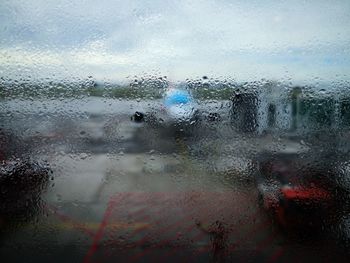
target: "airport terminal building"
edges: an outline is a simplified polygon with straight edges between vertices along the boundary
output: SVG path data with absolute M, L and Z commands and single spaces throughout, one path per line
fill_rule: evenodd
M 259 134 L 270 133 L 279 133 L 277 132 L 296 134 L 301 134 L 317 132 L 345 130 L 350 128 L 350 96 L 341 90 L 328 91 L 327 93 L 307 87 L 294 87 L 282 88 L 276 85 L 263 85 L 265 86 L 239 93 L 235 93 L 232 98 L 232 120 L 237 129 L 241 132 L 255 133 Z

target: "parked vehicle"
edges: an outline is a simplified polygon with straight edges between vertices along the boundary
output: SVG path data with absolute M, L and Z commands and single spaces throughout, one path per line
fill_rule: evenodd
M 336 226 L 341 219 L 344 213 L 349 213 L 350 201 L 349 187 L 348 182 L 344 182 L 344 174 L 340 169 L 344 161 L 344 157 L 334 153 L 318 151 L 308 151 L 303 153 L 293 152 L 262 152 L 257 156 L 255 161 L 257 168 L 255 179 L 259 194 L 259 202 L 264 209 L 268 211 L 275 221 L 285 229 L 300 230 L 311 230 Z

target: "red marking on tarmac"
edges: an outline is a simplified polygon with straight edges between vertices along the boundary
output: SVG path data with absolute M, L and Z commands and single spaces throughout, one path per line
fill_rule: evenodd
M 132 214 L 134 218 L 135 218 L 140 215 L 142 215 L 147 209 L 148 211 L 150 207 L 148 206 L 146 206 Z M 136 193 L 133 193 L 135 194 L 131 197 L 137 197 L 140 198 L 136 201 L 140 201 L 140 200 L 144 201 L 145 199 L 144 193 L 140 192 Z M 111 240 L 113 241 L 108 244 L 114 246 L 120 246 L 120 242 L 117 240 Z M 131 234 L 131 236 L 133 236 L 140 232 L 144 230 L 144 228 L 139 228 L 141 229 L 135 229 Z M 150 215 L 148 214 L 147 214 L 137 220 L 140 222 L 142 222 L 147 219 L 148 219 Z M 154 198 L 151 200 L 152 201 L 147 203 L 151 205 L 151 207 L 155 205 L 155 201 L 159 201 Z M 131 247 L 129 244 L 128 248 L 135 247 L 137 246 L 134 244 L 133 243 Z M 129 201 L 131 200 L 127 200 Z M 131 202 L 127 202 L 129 203 Z
M 149 219 L 149 223 L 154 225 L 155 232 L 148 232 L 140 239 L 132 243 L 130 247 L 136 247 L 141 246 L 150 239 L 150 233 L 154 235 L 166 233 L 182 226 L 181 233 L 193 233 L 192 230 L 198 228 L 193 220 L 189 220 L 198 216 L 202 219 L 207 220 L 211 218 L 215 221 L 216 216 L 221 216 L 230 218 L 233 214 L 240 214 L 241 206 L 231 206 L 232 201 L 237 202 L 237 194 L 227 193 L 205 192 L 155 192 L 151 193 L 147 192 L 136 192 L 134 193 L 121 193 L 111 196 L 97 231 L 94 233 L 88 229 L 82 224 L 74 223 L 75 227 L 94 239 L 85 256 L 83 262 L 86 263 L 92 262 L 94 255 L 99 248 L 99 244 L 105 235 L 105 230 L 113 215 L 120 217 L 128 216 L 134 220 L 140 220 Z M 249 233 L 234 244 L 227 244 L 229 250 L 225 249 L 224 254 L 231 252 L 244 240 L 251 237 L 251 235 L 268 224 L 264 222 L 253 228 Z M 164 238 L 154 245 L 155 248 L 164 246 L 170 243 L 178 237 L 175 234 L 169 238 Z M 136 254 L 129 260 L 136 261 L 147 254 L 151 252 L 150 248 Z M 239 225 L 240 221 L 235 224 L 227 225 L 223 226 L 230 232 L 225 233 L 229 236 L 236 231 L 235 226 Z M 205 231 L 200 231 L 194 238 L 188 237 L 192 241 L 197 241 L 205 235 Z M 213 243 L 197 251 L 196 255 L 206 251 L 211 251 Z M 176 251 L 175 247 L 160 258 L 165 259 L 171 257 Z M 127 234 L 135 237 L 139 232 L 145 230 L 138 228 Z M 261 211 L 259 209 L 251 215 L 249 215 L 247 220 L 253 220 Z M 140 207 L 137 211 L 124 214 L 131 207 Z M 61 220 L 67 220 L 74 222 L 66 216 L 56 213 Z M 180 220 L 176 215 L 178 209 L 184 215 Z M 238 195 L 245 200 L 250 197 L 244 194 Z M 112 241 L 112 244 L 118 245 L 118 241 Z M 267 240 L 272 242 L 273 236 Z M 171 222 L 172 218 L 177 221 Z M 261 250 L 266 244 L 258 249 Z M 162 222 L 166 223 L 161 227 Z
M 77 222 L 70 217 L 63 214 L 55 207 L 51 205 L 46 205 L 46 208 L 54 213 L 58 218 L 64 222 L 71 224 L 74 228 L 83 232 L 89 236 L 92 237 L 96 234 L 94 232 L 89 230 L 84 224 Z
M 83 261 L 84 263 L 88 263 L 91 262 L 91 259 L 98 248 L 98 245 L 103 236 L 104 230 L 104 229 L 108 223 L 108 220 L 112 214 L 114 208 L 117 203 L 118 199 L 121 199 L 121 197 L 120 193 L 117 200 L 116 196 L 113 196 L 110 200 L 105 211 L 104 215 L 99 228 L 93 239 L 93 242 L 85 257 Z M 123 197 L 125 198 L 127 196 L 122 196 Z
M 169 231 L 175 229 L 185 221 L 186 221 L 194 216 L 191 214 L 189 214 L 179 220 L 175 223 L 170 225 L 167 225 L 162 228 L 158 229 L 157 233 L 161 233 L 164 231 Z M 177 238 L 177 236 L 174 236 L 174 237 L 164 240 L 156 245 L 155 244 L 155 248 L 165 246 L 163 245 L 169 244 L 169 243 Z M 129 260 L 132 262 L 136 261 L 143 256 L 145 256 L 148 252 L 149 251 L 144 251 L 137 254 L 131 259 Z M 186 227 L 184 232 L 186 232 L 192 230 L 195 226 L 195 225 L 190 223 L 190 224 L 187 228 Z M 140 241 L 142 242 L 138 242 L 137 245 L 141 245 L 145 243 L 147 241 L 147 237 L 145 237 Z M 160 221 L 159 219 L 157 222 Z
M 175 223 L 171 225 L 166 226 L 158 230 L 157 232 L 160 233 L 164 231 L 169 231 L 169 229 L 171 229 L 175 228 L 183 223 L 183 220 L 188 218 L 189 217 L 193 217 L 191 213 L 190 214 Z M 203 206 L 208 204 L 207 200 L 213 200 L 212 198 L 208 198 L 208 192 L 204 194 L 206 195 L 199 195 L 197 200 L 194 200 L 194 202 L 204 202 Z M 145 255 L 151 251 L 149 250 L 147 251 L 143 251 L 136 255 L 131 258 L 132 261 L 136 261 L 141 257 Z M 135 246 L 139 246 L 145 243 L 148 239 L 148 237 L 145 237 L 135 243 Z M 165 240 L 155 246 L 159 247 L 172 241 L 173 239 Z M 223 210 L 227 210 L 227 207 L 220 207 L 220 211 L 216 211 L 216 215 L 223 211 Z M 203 210 L 198 211 L 198 206 L 196 206 L 196 213 L 201 212 L 198 214 L 203 215 Z M 210 192 L 209 194 L 212 195 L 218 196 L 219 195 L 224 195 L 221 193 L 212 193 Z M 195 225 L 191 226 L 187 226 L 186 230 L 191 230 Z M 195 237 L 199 238 L 202 237 L 205 233 L 201 233 Z M 163 219 L 162 219 L 155 221 L 155 225 L 156 224 L 160 223 Z M 209 246 L 204 250 L 209 250 L 212 248 Z M 172 194 L 167 193 L 167 195 L 172 197 L 174 195 Z M 169 253 L 169 256 L 173 254 L 174 250 Z M 257 212 L 253 214 L 255 215 L 261 211 L 257 211 Z M 229 198 L 228 201 L 231 197 L 231 194 L 229 194 Z M 208 211 L 210 211 L 210 207 L 208 207 Z M 226 193 L 224 196 L 226 197 Z M 232 226 L 228 226 L 231 227 L 232 229 Z
M 166 225 L 163 227 L 158 229 L 158 231 L 154 234 L 159 234 L 165 231 L 168 231 L 173 229 L 177 227 L 182 224 L 185 220 L 189 219 L 194 215 L 190 214 L 186 215 L 186 216 L 179 220 L 175 223 L 170 225 Z M 133 261 L 135 261 L 141 257 L 146 255 L 149 252 L 145 251 L 142 251 L 144 252 L 141 252 L 132 257 L 129 261 L 135 262 Z M 166 244 L 170 243 L 170 241 L 176 239 L 176 236 L 175 238 L 171 238 L 166 240 L 163 240 L 163 242 L 159 242 L 155 247 L 160 247 Z M 136 246 L 140 246 L 144 244 L 148 239 L 148 237 L 146 236 L 136 243 Z M 155 223 L 156 224 L 161 223 L 162 219 L 158 219 Z
M 162 193 L 157 192 L 153 193 L 147 193 L 139 192 L 137 193 L 132 193 L 134 194 L 130 196 L 132 197 L 140 197 L 138 201 L 140 200 L 143 201 L 147 200 L 147 197 L 152 197 L 151 202 L 152 206 L 149 206 L 149 202 L 145 203 L 148 204 L 140 211 L 149 211 L 153 207 L 157 207 L 158 203 L 160 203 L 161 204 L 168 201 L 172 200 L 173 199 L 169 199 L 170 194 L 166 193 Z M 141 246 L 143 244 L 148 241 L 149 237 L 145 236 L 145 237 L 138 241 L 133 244 L 133 247 Z M 158 224 L 162 222 L 163 218 L 161 218 L 156 221 L 157 222 L 153 222 L 154 224 Z M 145 219 L 149 218 L 150 214 L 146 214 L 143 219 Z M 135 200 L 129 199 L 128 199 L 128 206 L 131 204 L 129 203 Z M 135 234 L 142 230 L 138 229 L 140 230 L 134 230 L 133 234 Z M 161 205 L 158 209 L 158 210 L 162 209 Z M 156 211 L 161 214 L 162 211 Z M 154 203 L 154 201 L 159 201 L 158 202 Z M 155 199 L 159 198 L 159 200 Z M 167 230 L 169 229 L 164 229 Z

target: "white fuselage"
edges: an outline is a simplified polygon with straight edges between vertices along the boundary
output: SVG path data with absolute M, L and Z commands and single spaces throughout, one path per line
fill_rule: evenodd
M 167 114 L 172 121 L 177 122 L 189 121 L 191 119 L 193 115 L 194 109 L 192 104 L 180 104 L 176 105 L 173 105 L 166 107 L 166 110 Z

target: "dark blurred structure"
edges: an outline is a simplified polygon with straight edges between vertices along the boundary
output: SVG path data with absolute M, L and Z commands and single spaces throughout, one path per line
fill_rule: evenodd
M 28 160 L 11 160 L 13 161 L 2 162 L 0 165 L 0 197 L 1 201 L 0 206 L 0 216 L 4 224 L 5 223 L 10 223 L 27 221 L 32 218 L 40 207 L 39 204 L 41 200 L 41 194 L 45 189 L 49 181 L 50 175 L 50 170 L 47 166 Z
M 1 131 L 0 136 L 0 190 L 0 230 L 6 229 L 7 226 L 11 226 L 31 220 L 38 212 L 40 208 L 41 196 L 42 193 L 48 184 L 51 175 L 51 171 L 48 164 L 34 161 L 27 157 L 24 157 L 25 152 L 20 141 L 12 133 Z
M 258 105 L 259 107 L 257 92 L 247 92 L 241 93 L 236 91 L 232 97 L 232 101 L 231 118 L 233 124 L 238 131 L 251 133 L 252 132 L 256 132 L 258 127 L 257 128 L 258 122 Z

